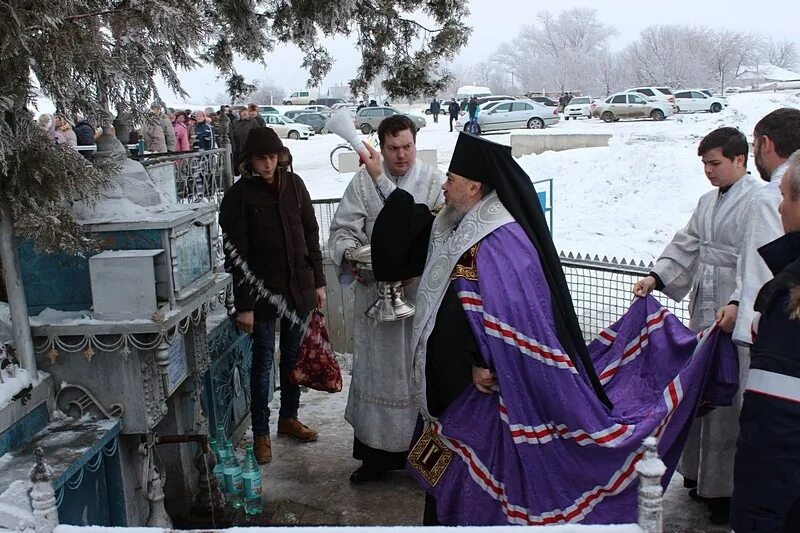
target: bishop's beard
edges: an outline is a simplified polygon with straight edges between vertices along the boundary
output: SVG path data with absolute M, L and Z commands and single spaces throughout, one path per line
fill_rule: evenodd
M 439 215 L 447 227 L 453 226 L 453 227 L 459 224 L 466 214 L 451 203 L 446 203 L 445 206 L 439 214 Z

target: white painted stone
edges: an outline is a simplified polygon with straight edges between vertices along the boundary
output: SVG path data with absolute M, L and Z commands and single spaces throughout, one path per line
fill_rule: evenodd
M 536 133 L 511 134 L 510 139 L 513 157 L 519 157 L 530 154 L 540 154 L 547 151 L 559 151 L 580 148 L 608 146 L 608 142 L 612 136 L 611 134 L 591 134 L 587 133 L 573 134 L 557 134 L 534 132 Z

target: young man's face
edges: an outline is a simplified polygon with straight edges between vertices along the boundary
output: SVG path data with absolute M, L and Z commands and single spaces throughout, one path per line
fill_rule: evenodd
M 407 173 L 416 160 L 416 150 L 414 137 L 410 129 L 406 129 L 395 134 L 387 133 L 381 147 L 381 153 L 388 169 L 394 175 L 403 175 Z
M 266 154 L 268 155 L 252 156 L 250 159 L 251 166 L 255 174 L 268 179 L 273 178 L 277 164 L 278 158 L 277 154 Z
M 722 148 L 715 148 L 705 153 L 701 158 L 704 166 L 704 171 L 711 184 L 716 187 L 727 187 L 734 184 L 745 173 L 745 159 L 743 155 L 737 156 L 732 160 L 724 156 Z
M 800 198 L 793 199 L 788 186 L 788 180 L 783 179 L 780 184 L 780 189 L 782 196 L 782 200 L 779 206 L 779 211 L 785 233 L 796 231 L 800 231 Z

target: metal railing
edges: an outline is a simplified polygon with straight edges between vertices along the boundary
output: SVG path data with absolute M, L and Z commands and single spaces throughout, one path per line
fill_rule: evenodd
M 171 161 L 175 166 L 175 179 L 177 198 L 180 203 L 213 202 L 219 205 L 223 196 L 226 180 L 226 169 L 225 158 L 229 157 L 227 148 L 217 148 L 217 149 L 169 154 L 156 154 L 152 156 L 144 155 L 139 158 L 142 165 L 146 167 Z

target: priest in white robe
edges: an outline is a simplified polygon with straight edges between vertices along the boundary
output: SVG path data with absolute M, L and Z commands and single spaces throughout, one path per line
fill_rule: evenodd
M 374 224 L 387 196 L 396 187 L 409 192 L 417 203 L 427 205 L 433 212 L 443 206 L 442 185 L 446 178 L 438 168 L 427 165 L 416 157 L 416 126 L 407 116 L 396 115 L 383 120 L 379 126 L 380 155 L 369 146 L 373 156 L 355 175 L 345 191 L 330 226 L 329 250 L 331 259 L 339 269 L 342 286 L 356 282 L 353 334 L 354 342 L 354 357 L 352 377 L 345 417 L 354 429 L 354 457 L 362 461 L 362 466 L 350 476 L 351 482 L 358 484 L 385 479 L 389 471 L 403 469 L 418 413 L 410 398 L 411 339 L 412 319 L 381 323 L 364 315 L 378 295 L 375 283 L 365 281 L 347 260 L 348 251 L 370 243 Z M 405 285 L 405 296 L 413 304 L 417 288 L 417 281 Z
M 698 332 L 717 322 L 724 331 L 732 332 L 738 311 L 736 297 L 737 265 L 744 236 L 744 225 L 750 198 L 764 184 L 746 171 L 748 144 L 744 135 L 735 128 L 720 128 L 707 135 L 699 145 L 698 154 L 702 159 L 706 176 L 716 188 L 702 196 L 687 226 L 676 233 L 657 261 L 650 275 L 637 282 L 633 290 L 637 296 L 644 296 L 653 290 L 659 290 L 677 302 L 691 292 L 689 327 Z M 678 467 L 693 498 L 704 501 L 708 504 L 713 522 L 724 523 L 728 521 L 730 498 L 733 488 L 733 470 L 741 397 L 741 390 L 732 406 L 716 409 L 695 421 Z M 749 362 L 746 348 L 739 348 L 740 383 L 744 383 Z
M 779 187 L 787 166 L 787 161 L 791 154 L 800 148 L 800 110 L 792 108 L 782 108 L 774 111 L 762 118 L 755 126 L 753 148 L 755 164 L 762 178 L 767 184 L 752 197 L 744 225 L 744 235 L 737 273 L 737 291 L 733 297 L 740 301 L 739 312 L 732 339 L 739 345 L 748 346 L 753 343 L 752 328 L 756 313 L 754 309 L 755 300 L 763 285 L 774 277 L 758 252 L 760 247 L 781 237 L 784 233 L 778 211 L 781 198 Z

